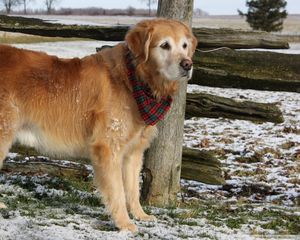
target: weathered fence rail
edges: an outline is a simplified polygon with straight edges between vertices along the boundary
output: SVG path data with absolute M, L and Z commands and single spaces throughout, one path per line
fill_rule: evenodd
M 123 41 L 125 35 L 129 28 L 129 26 L 120 25 L 116 26 L 94 26 L 72 25 L 67 25 L 51 23 L 39 19 L 0 15 L 0 31 L 17 32 L 42 36 L 59 37 L 76 37 L 107 41 Z M 224 47 L 222 46 L 239 49 L 242 48 L 263 48 L 278 49 L 289 48 L 288 43 L 281 37 L 264 32 L 227 29 L 194 28 L 193 31 L 199 42 L 198 48 Z
M 263 90 L 281 91 L 300 92 L 300 55 L 294 54 L 286 54 L 262 51 L 250 51 L 234 50 L 227 48 L 211 52 L 203 52 L 197 51 L 194 57 L 194 70 L 193 77 L 190 83 L 195 84 L 216 87 L 226 87 Z
M 186 114 L 186 118 L 195 117 L 201 117 L 216 118 L 220 117 L 232 119 L 237 119 L 253 121 L 258 122 L 267 122 L 282 123 L 284 119 L 281 111 L 275 103 L 259 103 L 251 101 L 239 101 L 228 98 L 218 96 L 204 93 L 199 93 L 195 94 L 187 94 Z

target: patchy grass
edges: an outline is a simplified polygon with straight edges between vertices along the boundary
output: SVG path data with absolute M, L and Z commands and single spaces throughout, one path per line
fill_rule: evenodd
M 93 187 L 92 180 L 71 179 L 55 177 L 52 178 L 47 176 L 10 176 L 8 175 L 3 181 L 21 188 L 24 192 L 13 197 L 11 195 L 9 191 L 1 194 L 4 202 L 13 210 L 21 208 L 27 210 L 27 206 L 34 205 L 34 208 L 42 209 L 49 206 L 55 207 L 64 206 L 74 206 L 71 204 L 76 204 L 94 207 L 101 206 L 99 196 L 93 193 Z
M 229 229 L 241 229 L 244 225 L 253 226 L 259 226 L 264 229 L 269 230 L 273 230 L 279 234 L 290 235 L 296 235 L 300 234 L 300 218 L 299 214 L 295 214 L 295 212 L 300 211 L 300 208 L 289 208 L 280 206 L 252 204 L 232 204 L 221 202 L 203 200 L 195 200 L 187 203 L 180 204 L 180 209 L 184 209 L 184 211 L 179 211 L 175 209 L 169 209 L 168 215 L 180 224 L 193 226 L 198 224 L 197 219 L 207 219 L 208 223 L 218 227 L 226 225 Z
M 116 230 L 110 220 L 110 216 L 104 212 L 104 207 L 101 205 L 99 196 L 95 194 L 91 178 L 87 181 L 82 179 L 52 177 L 46 176 L 30 176 L 14 175 L 4 174 L 0 179 L 0 184 L 8 183 L 12 188 L 4 189 L 0 189 L 0 200 L 6 203 L 8 209 L 0 209 L 0 218 L 7 219 L 12 219 L 16 217 L 16 211 L 21 216 L 33 219 L 38 219 L 42 217 L 44 220 L 40 222 L 41 226 L 52 224 L 59 226 L 65 227 L 71 224 L 80 230 L 79 222 L 71 222 L 79 216 L 82 218 L 100 221 L 93 228 L 100 231 L 109 232 Z M 159 209 L 151 207 L 146 207 L 146 212 L 150 213 L 157 212 L 158 221 L 165 222 L 172 227 L 181 226 L 185 228 L 202 227 L 209 225 L 219 228 L 226 228 L 239 231 L 245 228 L 252 234 L 267 234 L 272 230 L 275 234 L 286 235 L 295 235 L 300 234 L 300 207 L 285 207 L 278 205 L 274 205 L 247 203 L 237 201 L 232 203 L 206 199 L 189 198 L 186 202 L 180 202 L 175 206 L 171 206 L 166 209 Z M 179 231 L 177 236 L 183 239 L 191 237 L 184 232 Z M 218 239 L 213 236 L 200 233 L 201 237 L 206 237 L 210 239 Z M 65 220 L 67 215 L 69 220 Z
M 0 32 L 0 44 L 8 44 L 27 43 L 33 43 L 48 42 L 52 42 L 71 41 L 82 41 L 86 39 L 74 38 L 52 37 L 45 37 L 32 35 L 16 33 Z

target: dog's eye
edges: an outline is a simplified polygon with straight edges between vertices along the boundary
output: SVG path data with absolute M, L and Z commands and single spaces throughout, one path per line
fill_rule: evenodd
M 161 48 L 165 50 L 170 50 L 171 48 L 170 44 L 168 42 L 164 42 L 164 43 L 160 45 Z
M 182 49 L 186 49 L 187 47 L 187 43 L 184 43 L 182 47 L 184 48 Z

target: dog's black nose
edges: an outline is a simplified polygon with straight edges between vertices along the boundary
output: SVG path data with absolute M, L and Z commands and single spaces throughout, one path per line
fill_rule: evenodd
M 180 65 L 183 69 L 187 71 L 191 70 L 192 66 L 193 66 L 193 62 L 189 59 L 183 59 L 180 63 Z

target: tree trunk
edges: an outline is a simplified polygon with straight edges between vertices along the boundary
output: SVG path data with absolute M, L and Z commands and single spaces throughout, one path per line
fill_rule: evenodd
M 11 5 L 9 1 L 5 6 L 6 10 L 6 13 L 9 14 L 10 14 L 11 10 Z
M 194 117 L 200 117 L 217 118 L 221 117 L 225 118 L 234 119 L 248 120 L 256 122 L 267 122 L 282 123 L 284 120 L 281 110 L 276 105 L 276 103 L 260 103 L 249 101 L 238 101 L 228 98 L 221 97 L 209 94 L 203 93 L 199 93 L 195 94 L 187 94 L 186 116 L 187 118 Z
M 27 12 L 27 7 L 26 0 L 24 2 L 24 13 L 26 16 Z
M 155 205 L 165 206 L 176 202 L 177 198 L 177 194 L 180 188 L 181 161 L 183 138 L 183 132 L 185 109 L 187 82 L 185 82 L 180 85 L 178 93 L 174 99 L 171 110 L 164 121 L 158 124 L 159 135 L 152 144 L 145 157 L 145 171 L 143 175 L 143 184 L 142 197 L 148 204 Z M 193 8 L 193 0 L 179 0 L 167 1 L 159 0 L 158 16 L 163 17 L 177 19 L 187 23 L 187 24 L 191 24 Z
M 177 0 L 169 1 L 159 0 L 158 5 L 157 17 L 161 17 L 175 19 L 182 21 L 190 25 L 191 26 L 193 10 L 193 0 L 181 0 L 183 1 Z

